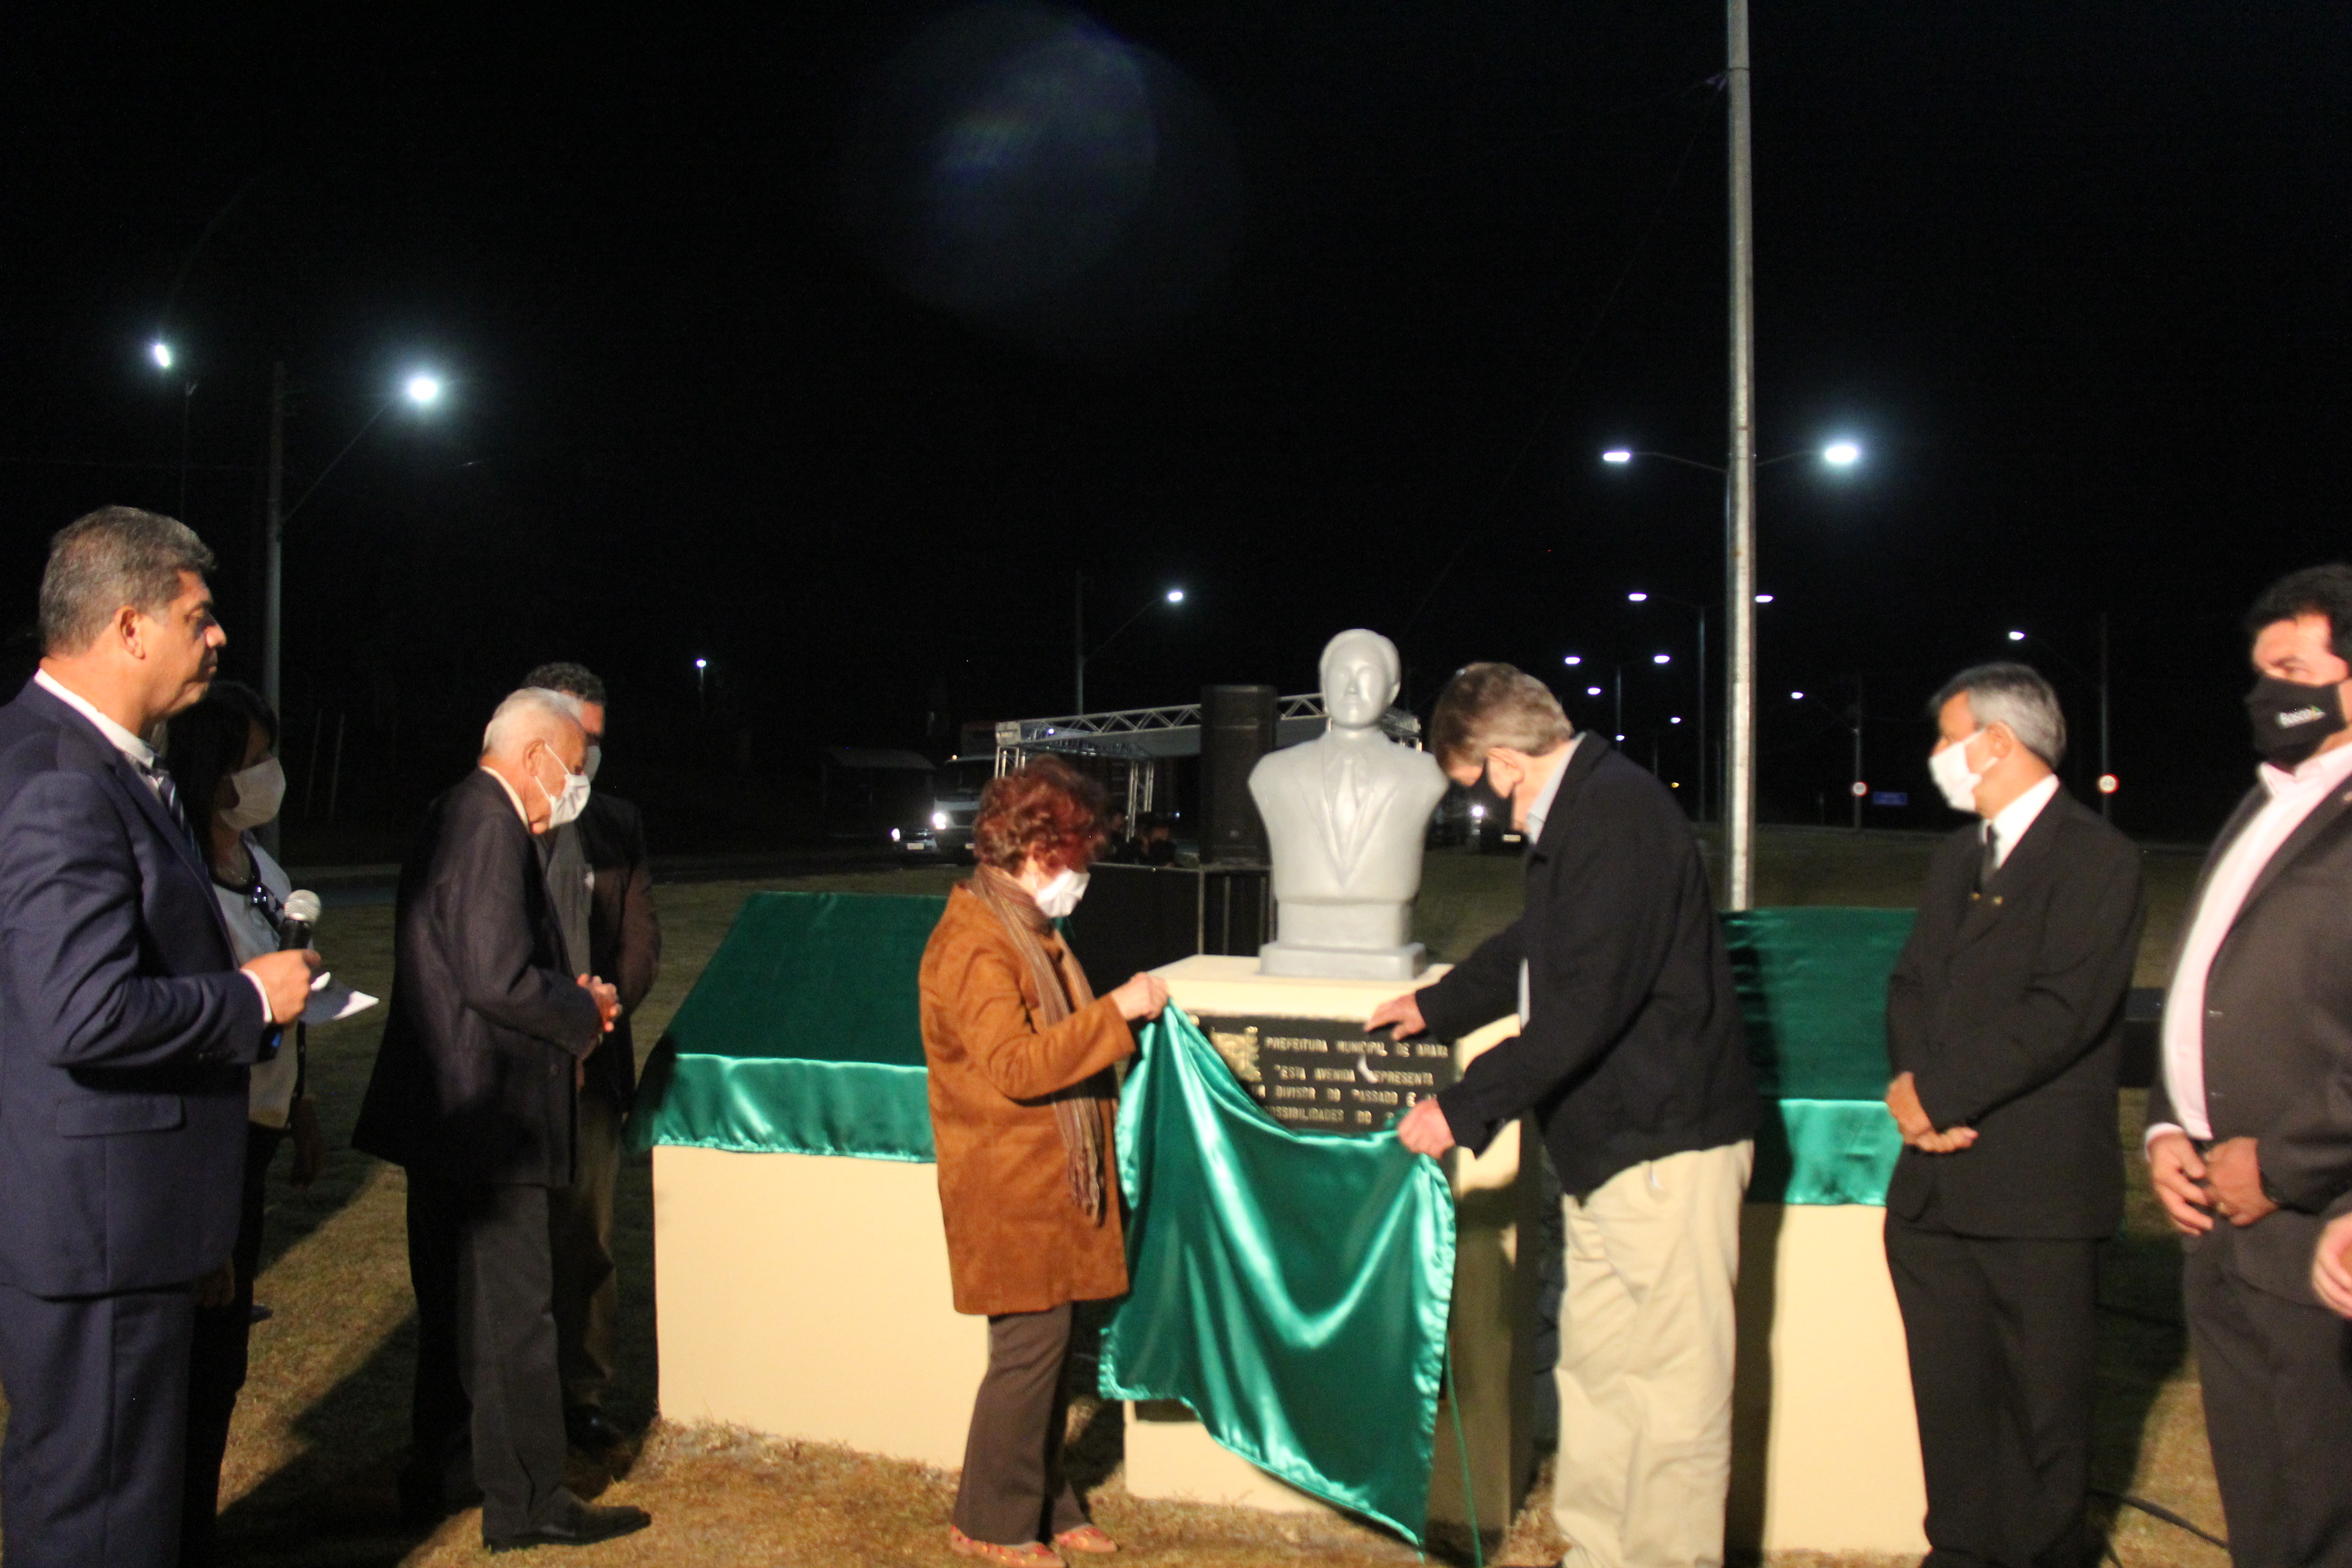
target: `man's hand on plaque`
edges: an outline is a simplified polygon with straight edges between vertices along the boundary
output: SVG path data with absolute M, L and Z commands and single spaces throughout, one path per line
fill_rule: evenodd
M 1426 1032 L 1427 1027 L 1419 1006 L 1416 993 L 1407 993 L 1380 1005 L 1371 1013 L 1365 1026 L 1367 1033 L 1374 1033 L 1385 1026 L 1393 1025 L 1390 1038 L 1399 1040 Z
M 1455 1146 L 1456 1141 L 1436 1100 L 1433 1097 L 1417 1102 L 1397 1126 L 1397 1137 L 1412 1152 L 1434 1157 L 1442 1155 Z

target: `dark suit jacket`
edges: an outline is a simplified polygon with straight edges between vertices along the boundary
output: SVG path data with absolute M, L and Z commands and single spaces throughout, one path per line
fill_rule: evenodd
M 1439 982 L 1418 993 L 1423 1017 L 1433 1034 L 1450 1040 L 1517 1008 L 1520 961 L 1530 964 L 1531 1021 L 1525 1031 L 1482 1055 L 1439 1100 L 1457 1142 L 1481 1151 L 1503 1124 L 1530 1110 L 1538 1115 L 1565 1190 L 1581 1197 L 1626 1167 L 1671 1154 L 1721 1146 L 1753 1135 L 1761 1113 L 1726 948 L 1691 826 L 1667 788 L 1596 734 L 1586 733 L 1570 762 L 1540 837 L 1527 855 L 1525 912 Z
M 257 991 L 237 966 L 197 850 L 125 758 L 81 714 L 30 682 L 0 713 L 0 1281 L 40 1296 L 97 1294 L 187 1282 L 228 1259 L 237 1227 L 246 1137 L 247 1066 L 261 1055 L 267 1021 Z
M 2278 1211 L 2242 1231 L 2221 1220 L 2240 1273 L 2258 1288 L 2296 1301 L 2313 1303 L 2307 1276 L 2323 1215 L 2352 1194 L 2352 788 L 2340 788 L 2317 805 L 2273 855 L 2250 890 L 2208 972 L 2203 1037 L 2207 1109 L 2215 1140 L 2253 1136 L 2264 1182 L 2284 1203 Z M 2216 863 L 2268 798 L 2259 784 L 2242 803 L 2214 844 L 2181 933 L 2184 941 Z M 2160 1073 L 2149 1097 L 2149 1124 L 2178 1121 Z
M 2129 840 L 2062 790 L 2046 805 L 1980 893 L 1973 886 L 1981 856 L 1981 826 L 1972 825 L 1947 837 L 1931 860 L 1917 919 L 1890 979 L 1886 1032 L 1894 1071 L 1913 1073 L 1922 1104 L 1938 1130 L 1966 1124 L 1979 1135 L 1969 1149 L 1938 1156 L 1905 1148 L 1889 1185 L 1887 1208 L 1917 1220 L 1933 1202 L 1937 1224 L 1959 1234 L 1989 1237 L 2102 1239 L 2122 1218 L 2123 1177 L 2116 1120 L 2124 1015 L 2144 913 L 2138 851 Z
M 635 1070 L 631 1018 L 655 983 L 658 971 L 660 931 L 650 892 L 650 870 L 641 812 L 631 802 L 594 790 L 578 824 L 583 854 L 593 877 L 590 914 L 590 970 L 616 987 L 623 1015 L 590 1058 L 587 1071 L 592 1081 L 602 1078 L 620 1106 L 627 1107 L 635 1091 Z
M 395 973 L 383 1038 L 354 1132 L 354 1146 L 405 1166 L 415 1174 L 451 1181 L 565 1186 L 572 1181 L 576 1121 L 574 1069 L 602 1037 L 594 1002 L 574 979 L 549 901 L 536 846 L 500 781 L 479 768 L 434 803 L 419 841 L 402 869 L 395 918 Z

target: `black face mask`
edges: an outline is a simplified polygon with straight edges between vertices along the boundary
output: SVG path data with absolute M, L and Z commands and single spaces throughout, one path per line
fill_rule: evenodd
M 2266 761 L 2291 769 L 2309 759 L 2327 738 L 2346 729 L 2347 721 L 2336 685 L 2309 685 L 2265 676 L 2260 679 L 2244 700 L 2252 727 L 2253 747 Z

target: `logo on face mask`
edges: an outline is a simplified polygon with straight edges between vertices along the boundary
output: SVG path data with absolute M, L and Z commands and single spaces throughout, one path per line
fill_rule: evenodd
M 2347 727 L 2340 701 L 2329 702 L 2323 694 L 2333 695 L 2335 687 L 2311 685 L 2266 676 L 2260 679 L 2245 699 L 2255 751 L 2267 761 L 2290 770 L 2312 757 L 2326 739 Z

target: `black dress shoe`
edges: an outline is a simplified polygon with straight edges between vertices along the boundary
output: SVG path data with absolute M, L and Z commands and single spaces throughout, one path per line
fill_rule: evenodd
M 575 1406 L 566 1412 L 565 1424 L 567 1438 L 572 1446 L 589 1455 L 600 1455 L 622 1445 L 625 1440 L 623 1433 L 596 1406 Z
M 509 1536 L 484 1539 L 487 1549 L 494 1553 L 525 1550 L 544 1546 L 583 1546 L 632 1533 L 650 1526 L 650 1514 L 635 1506 L 602 1506 L 583 1503 L 562 1518 Z

